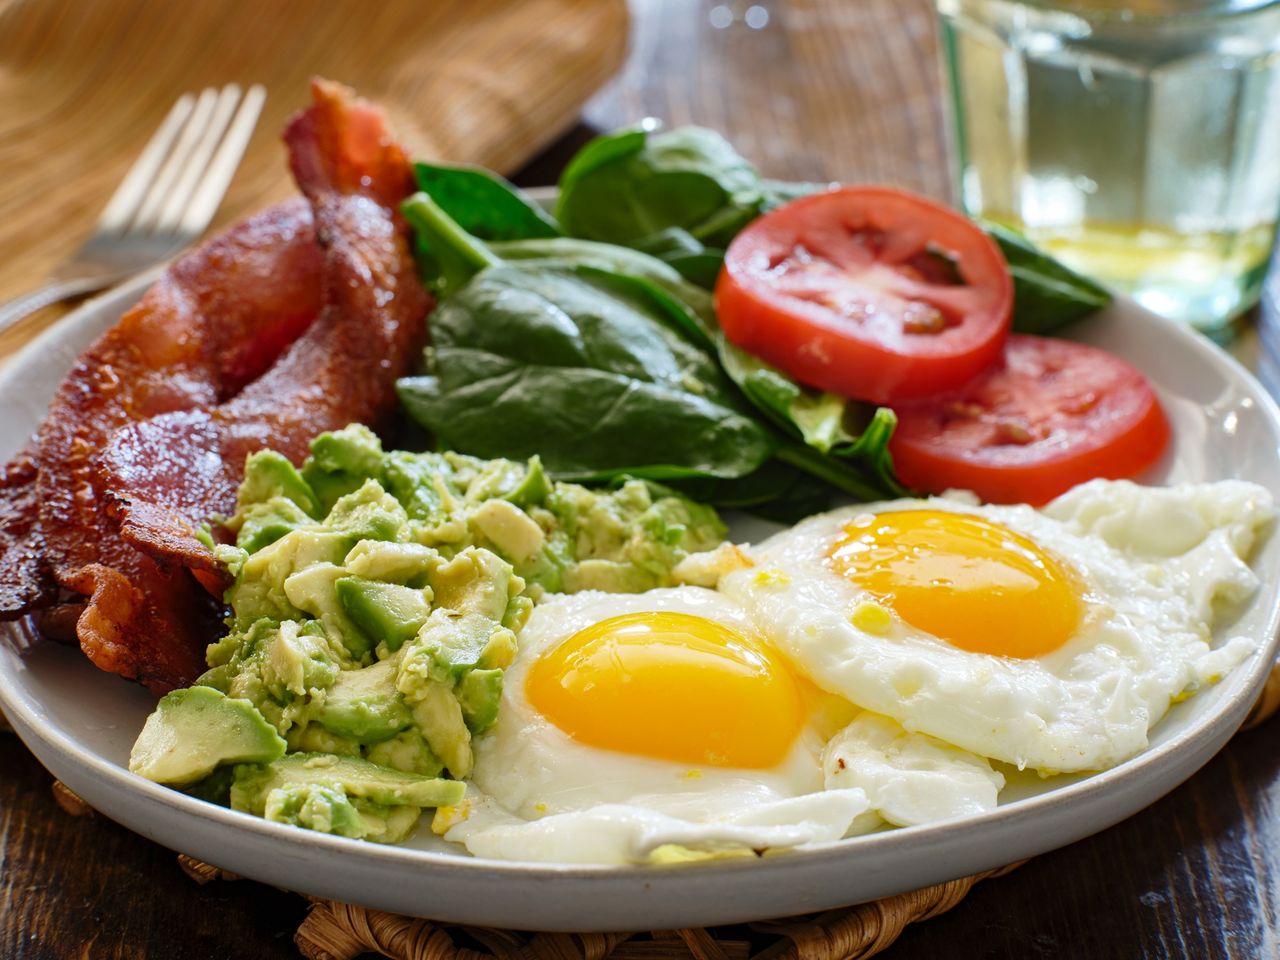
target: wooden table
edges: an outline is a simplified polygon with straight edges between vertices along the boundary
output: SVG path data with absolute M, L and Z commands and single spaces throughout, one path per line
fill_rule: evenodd
M 583 123 L 518 177 L 526 185 L 552 182 L 565 159 L 591 132 L 653 114 L 675 124 L 696 122 L 720 129 L 769 176 L 806 179 L 881 180 L 945 198 L 949 193 L 932 13 L 927 0 L 811 0 L 713 3 L 696 0 L 636 0 L 632 57 L 622 75 L 586 108 Z M 1036 957 L 1259 957 L 1280 955 L 1280 760 L 1274 723 L 1240 736 L 1188 783 L 1143 813 L 1095 837 L 1037 859 L 1008 877 L 983 883 L 954 911 L 910 929 L 885 956 L 897 959 Z M 172 854 L 101 818 L 72 819 L 50 803 L 48 776 L 13 737 L 0 737 L 0 958 L 10 960 L 81 957 L 225 958 L 296 957 L 290 938 L 305 910 L 300 899 L 248 881 L 197 887 L 180 872 Z

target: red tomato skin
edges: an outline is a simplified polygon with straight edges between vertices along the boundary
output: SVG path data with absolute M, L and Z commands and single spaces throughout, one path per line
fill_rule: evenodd
M 984 394 L 1007 394 L 1011 389 L 1004 365 L 985 373 L 964 388 L 944 396 L 897 408 L 899 423 L 889 447 L 899 479 L 908 486 L 926 493 L 941 493 L 948 489 L 972 489 L 984 502 L 1044 504 L 1079 484 L 1095 478 L 1122 479 L 1134 477 L 1158 462 L 1172 436 L 1168 420 L 1153 389 L 1140 372 L 1123 361 L 1100 350 L 1067 341 L 1016 334 L 1010 338 L 1007 350 L 1052 349 L 1049 344 L 1067 344 L 1066 349 L 1093 358 L 1095 372 L 1104 364 L 1117 394 L 1100 401 L 1089 434 L 1075 443 L 1061 443 L 1048 451 L 1019 446 L 957 450 L 940 441 L 935 430 L 939 410 L 948 404 L 965 403 Z
M 978 227 L 952 210 L 908 193 L 884 187 L 847 187 L 798 199 L 755 220 L 732 241 L 715 289 L 715 310 L 727 337 L 737 345 L 783 370 L 804 384 L 880 405 L 907 401 L 959 387 L 998 361 L 1011 324 L 1013 283 L 998 245 Z M 904 232 L 958 255 L 960 270 L 968 286 L 950 288 L 978 304 L 962 324 L 939 333 L 906 335 L 898 345 L 878 341 L 829 309 L 800 302 L 759 279 L 758 268 L 778 234 L 789 237 L 805 231 L 805 220 L 838 215 L 846 207 L 867 218 L 867 228 Z

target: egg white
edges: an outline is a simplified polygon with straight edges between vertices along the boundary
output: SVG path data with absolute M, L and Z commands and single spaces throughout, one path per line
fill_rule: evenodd
M 1216 612 L 1251 595 L 1259 581 L 1244 561 L 1258 533 L 1274 515 L 1271 496 L 1258 485 L 1235 481 L 1157 489 L 1101 480 L 1082 485 L 1039 511 L 1026 506 L 978 506 L 959 500 L 898 501 L 849 507 L 813 517 L 748 551 L 757 566 L 726 573 L 718 589 L 749 612 L 759 631 L 821 687 L 864 708 L 897 720 L 907 731 L 924 733 L 972 753 L 1047 773 L 1105 769 L 1144 749 L 1149 731 L 1176 698 L 1214 680 L 1246 658 L 1256 643 L 1235 637 L 1215 646 L 1211 628 Z M 850 614 L 870 597 L 828 567 L 827 556 L 845 527 L 856 515 L 922 507 L 979 515 L 1017 531 L 1071 567 L 1084 587 L 1085 615 L 1077 634 L 1058 650 L 1039 658 L 1019 659 L 968 652 L 919 631 L 895 616 L 880 634 L 855 627 Z
M 520 635 L 520 652 L 506 674 L 498 722 L 493 731 L 476 741 L 473 789 L 464 804 L 440 817 L 447 840 L 461 842 L 475 855 L 513 859 L 601 863 L 646 862 L 658 849 L 669 846 L 709 853 L 772 849 L 840 839 L 870 806 L 863 789 L 851 787 L 825 790 L 822 758 L 825 738 L 813 726 L 804 730 L 783 762 L 769 770 L 745 770 L 681 764 L 595 748 L 574 740 L 540 714 L 523 695 L 529 666 L 563 641 L 596 622 L 627 613 L 661 611 L 686 613 L 717 621 L 750 637 L 757 633 L 743 610 L 713 591 L 697 587 L 682 587 L 626 596 L 590 592 L 554 598 L 536 608 Z

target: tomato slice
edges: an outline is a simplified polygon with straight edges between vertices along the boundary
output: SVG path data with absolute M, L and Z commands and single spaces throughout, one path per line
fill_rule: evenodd
M 951 394 L 895 408 L 900 420 L 889 446 L 900 480 L 924 492 L 939 493 L 949 488 L 970 489 L 989 502 L 1043 504 L 1079 483 L 1097 477 L 1130 478 L 1155 462 L 1167 444 L 1171 430 L 1155 393 L 1142 374 L 1126 362 L 1099 349 L 1071 341 L 1015 334 L 1007 341 L 1004 362 Z
M 751 222 L 731 243 L 715 289 L 717 315 L 728 339 L 804 383 L 850 397 L 880 403 L 901 402 L 957 387 L 997 361 L 1011 321 L 1012 281 L 998 246 L 977 226 L 957 213 L 919 197 L 885 187 L 847 187 L 797 199 Z

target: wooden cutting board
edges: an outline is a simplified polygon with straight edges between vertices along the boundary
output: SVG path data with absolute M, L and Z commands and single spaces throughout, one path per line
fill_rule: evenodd
M 251 143 L 212 228 L 216 229 L 292 191 L 279 136 L 287 117 L 308 102 L 307 81 L 316 73 L 348 84 L 386 108 L 396 132 L 417 157 L 481 164 L 506 173 L 517 168 L 571 126 L 587 98 L 621 65 L 626 49 L 627 10 L 622 0 L 130 0 L 0 0 L 0 301 L 32 289 L 91 232 L 102 206 L 179 94 L 229 82 L 265 84 L 269 96 Z M 0 359 L 10 354 L 52 318 L 49 311 L 0 337 Z

